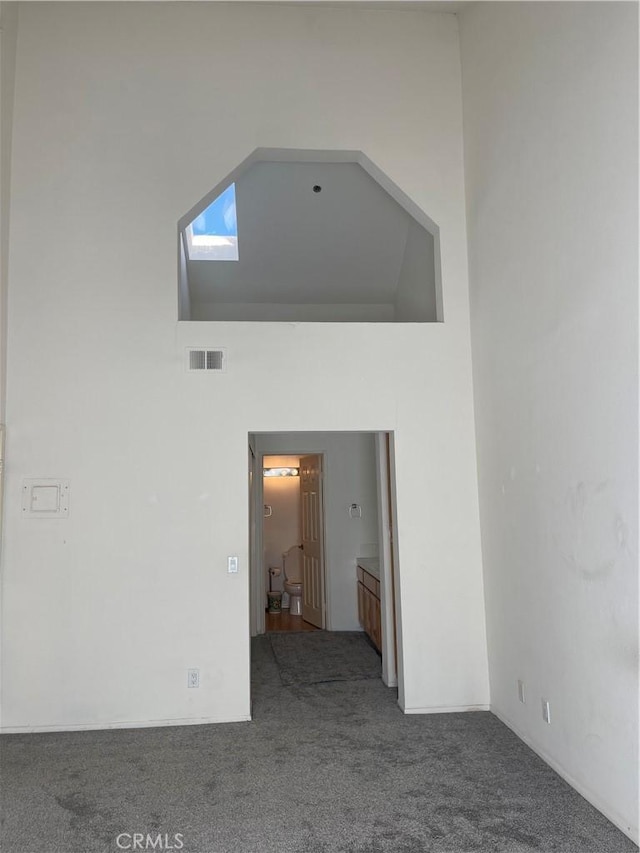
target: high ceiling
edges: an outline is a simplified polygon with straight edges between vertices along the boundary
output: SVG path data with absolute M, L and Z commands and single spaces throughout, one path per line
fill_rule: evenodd
M 239 261 L 188 261 L 189 290 L 192 302 L 332 304 L 394 303 L 410 227 L 416 228 L 416 221 L 357 163 L 261 162 L 254 163 L 236 179 L 236 193 Z M 425 239 L 432 239 L 425 230 Z

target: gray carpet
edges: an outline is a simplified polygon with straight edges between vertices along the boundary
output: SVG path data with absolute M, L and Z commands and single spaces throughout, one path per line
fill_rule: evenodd
M 381 678 L 381 659 L 363 632 L 335 632 L 319 631 L 306 633 L 274 633 L 268 635 L 278 668 L 281 682 L 285 686 L 312 684 L 333 681 L 346 681 L 367 678 Z
M 223 725 L 34 735 L 11 735 L 2 737 L 3 853 L 116 853 L 118 833 L 168 834 L 182 833 L 184 853 L 487 853 L 627 853 L 638 849 L 489 713 L 404 716 L 397 707 L 395 693 L 375 678 L 285 687 L 281 683 L 270 640 L 263 636 L 252 643 L 254 722 Z

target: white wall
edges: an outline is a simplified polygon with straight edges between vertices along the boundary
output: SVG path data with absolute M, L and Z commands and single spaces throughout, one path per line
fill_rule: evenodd
M 434 238 L 417 223 L 412 223 L 409 227 L 403 262 L 399 279 L 395 308 L 395 320 L 399 322 L 422 321 L 436 322 L 437 318 L 436 291 L 434 256 Z
M 405 696 L 408 710 L 488 704 L 470 359 L 459 55 L 456 16 L 412 11 L 170 3 L 24 4 L 20 11 L 12 177 L 6 537 L 3 558 L 3 727 L 124 725 L 157 721 L 237 720 L 249 716 L 247 434 L 253 431 L 395 430 Z M 181 216 L 257 146 L 363 151 L 440 226 L 445 324 L 177 323 L 176 225 Z M 21 518 L 20 495 L 23 477 L 67 476 L 71 483 L 71 517 L 63 521 Z M 185 373 L 184 346 L 226 346 L 227 372 L 204 376 Z M 186 689 L 186 669 L 200 667 L 202 688 Z M 227 575 L 227 555 L 240 555 L 240 573 Z M 45 224 L 34 249 L 34 213 Z
M 186 321 L 190 320 L 192 315 L 192 307 L 188 291 L 187 262 L 184 242 L 181 234 L 178 239 L 178 262 L 179 266 L 178 279 L 178 307 L 179 317 Z M 199 319 L 207 319 L 207 317 L 202 317 Z
M 466 166 L 476 412 L 492 708 L 626 832 L 637 839 L 638 613 L 637 487 L 638 173 L 637 5 L 620 3 L 481 3 L 464 10 L 461 26 Z M 542 722 L 541 696 L 551 701 L 552 725 Z M 526 682 L 526 705 L 517 702 L 516 679 Z
M 18 11 L 18 3 L 1 2 L 0 7 L 0 424 L 5 422 L 6 382 L 7 308 L 8 274 L 11 156 L 13 117 Z
M 325 563 L 326 567 L 327 627 L 335 631 L 361 630 L 357 614 L 356 557 L 373 553 L 378 539 L 375 439 L 374 434 L 350 433 L 310 433 L 257 435 L 257 446 L 260 452 L 271 453 L 290 451 L 302 454 L 319 453 L 324 454 Z M 350 518 L 349 508 L 352 503 L 358 503 L 362 509 L 362 518 Z M 265 519 L 265 540 L 269 520 Z M 294 538 L 287 544 L 295 544 Z

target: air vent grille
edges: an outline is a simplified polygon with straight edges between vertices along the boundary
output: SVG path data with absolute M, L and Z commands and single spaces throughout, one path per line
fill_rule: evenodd
M 211 371 L 220 372 L 224 371 L 224 350 L 220 349 L 199 349 L 191 348 L 187 350 L 187 370 L 192 372 L 199 371 Z

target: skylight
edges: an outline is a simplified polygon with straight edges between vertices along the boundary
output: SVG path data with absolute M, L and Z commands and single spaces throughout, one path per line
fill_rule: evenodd
M 236 211 L 235 184 L 232 184 L 189 224 L 185 230 L 189 260 L 215 260 L 238 261 L 238 241 Z

